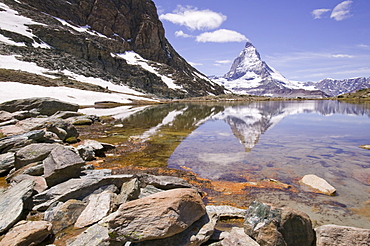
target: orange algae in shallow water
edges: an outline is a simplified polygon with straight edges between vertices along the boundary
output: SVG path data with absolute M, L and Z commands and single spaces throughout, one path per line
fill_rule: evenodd
M 216 191 L 225 193 L 226 194 L 246 194 L 246 191 L 244 190 L 247 186 L 247 183 L 239 183 L 227 181 L 211 181 L 211 183 Z
M 365 202 L 364 202 L 362 206 L 363 207 L 357 208 L 359 209 L 353 208 L 350 209 L 355 213 L 365 217 L 370 221 L 370 200 L 369 200 Z

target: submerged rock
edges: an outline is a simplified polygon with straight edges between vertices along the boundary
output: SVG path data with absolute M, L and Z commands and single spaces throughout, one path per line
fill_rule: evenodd
M 315 229 L 316 233 L 316 246 L 342 246 L 357 245 L 361 246 L 370 245 L 370 229 L 364 229 L 352 227 L 333 225 L 324 225 Z
M 106 225 L 109 229 L 109 233 L 114 240 L 123 242 L 127 241 L 136 242 L 158 239 L 169 237 L 179 233 L 185 230 L 196 221 L 202 217 L 206 213 L 204 204 L 198 192 L 193 189 L 184 188 L 180 189 L 175 189 L 158 193 L 139 199 L 122 204 L 117 211 L 111 214 L 100 222 L 102 225 Z
M 306 175 L 300 180 L 301 184 L 305 185 L 311 188 L 315 191 L 323 194 L 330 195 L 335 195 L 336 191 L 336 189 L 332 186 L 325 180 L 315 175 L 311 174 L 310 175 Z

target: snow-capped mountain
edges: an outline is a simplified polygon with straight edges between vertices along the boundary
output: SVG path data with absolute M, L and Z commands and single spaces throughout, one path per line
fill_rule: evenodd
M 317 90 L 313 87 L 306 86 L 302 83 L 294 83 L 287 79 L 279 72 L 262 61 L 260 55 L 252 43 L 248 41 L 246 44 L 244 49 L 234 61 L 229 72 L 220 78 L 214 78 L 213 81 L 222 85 L 234 93 L 239 94 L 247 94 L 280 97 L 302 97 L 321 98 L 326 96 L 325 94 Z
M 361 77 L 357 77 L 359 78 L 355 78 L 339 80 L 328 78 L 320 81 L 316 83 L 308 83 L 308 85 L 312 85 L 317 89 L 322 91 L 331 96 L 335 96 L 347 93 L 351 93 L 357 91 L 361 89 L 370 88 L 370 76 L 369 78 Z
M 32 0 L 15 1 L 11 0 L 0 0 L 0 83 L 20 83 L 27 84 L 31 80 L 35 88 L 17 92 L 27 94 L 34 90 L 34 96 L 38 96 L 37 92 L 45 92 L 50 89 L 40 87 L 59 87 L 63 86 L 75 89 L 88 88 L 103 93 L 107 90 L 112 93 L 94 97 L 98 100 L 102 99 L 122 102 L 138 100 L 132 94 L 143 94 L 166 98 L 177 98 L 224 94 L 224 88 L 210 80 L 186 62 L 173 48 L 164 35 L 165 31 L 158 17 L 157 10 L 153 1 L 149 0 L 128 1 L 124 0 L 109 0 L 93 1 L 75 0 L 71 1 L 59 0 L 38 1 Z M 4 86 L 0 86 L 1 94 L 9 95 Z M 75 91 L 67 98 L 72 98 L 81 93 Z M 120 94 L 113 97 L 112 91 Z M 13 88 L 21 88 L 14 84 Z M 125 100 L 118 100 L 124 96 Z M 129 93 L 125 97 L 123 93 Z

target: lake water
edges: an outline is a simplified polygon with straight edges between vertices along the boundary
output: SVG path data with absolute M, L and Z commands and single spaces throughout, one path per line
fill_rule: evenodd
M 142 109 L 130 109 L 131 113 L 115 114 L 117 119 L 114 127 L 101 136 L 100 140 L 117 144 L 123 147 L 133 143 L 139 146 L 137 151 L 132 151 L 124 155 L 112 157 L 112 167 L 123 165 L 136 165 L 150 167 L 166 167 L 191 171 L 201 178 L 211 180 L 215 193 L 209 192 L 209 203 L 220 204 L 231 204 L 245 208 L 254 200 L 270 203 L 279 207 L 288 206 L 306 212 L 317 225 L 332 223 L 366 228 L 370 228 L 370 151 L 359 147 L 370 143 L 370 106 L 365 104 L 352 104 L 335 101 L 264 101 L 266 102 L 175 104 L 153 106 Z M 328 196 L 310 192 L 299 184 L 299 180 L 306 174 L 314 174 L 325 179 L 337 189 L 337 196 Z M 103 109 L 99 114 L 108 114 Z

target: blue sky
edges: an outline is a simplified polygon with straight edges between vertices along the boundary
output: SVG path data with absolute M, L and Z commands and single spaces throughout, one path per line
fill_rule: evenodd
M 370 77 L 370 0 L 228 0 L 154 0 L 161 20 L 164 25 L 167 38 L 181 56 L 206 75 L 222 75 L 228 72 L 232 62 L 242 50 L 247 40 L 250 40 L 260 53 L 263 60 L 283 74 L 287 79 L 299 81 L 318 81 L 325 78 L 343 79 L 363 76 Z

